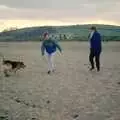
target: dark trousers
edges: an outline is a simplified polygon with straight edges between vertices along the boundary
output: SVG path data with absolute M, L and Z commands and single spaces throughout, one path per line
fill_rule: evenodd
M 89 60 L 91 65 L 91 69 L 94 69 L 95 65 L 94 67 L 94 57 L 95 59 L 96 67 L 99 72 L 100 70 L 100 53 L 102 52 L 96 52 L 95 50 L 91 49 L 90 50 Z

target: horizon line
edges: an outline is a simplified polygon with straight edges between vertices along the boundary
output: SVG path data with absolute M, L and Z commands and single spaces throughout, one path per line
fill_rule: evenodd
M 29 28 L 38 27 L 58 27 L 71 26 L 78 26 L 89 25 L 93 26 L 91 25 L 100 25 L 109 26 L 113 26 L 120 27 L 120 25 L 112 24 L 101 24 L 97 23 L 95 24 L 85 23 L 83 24 L 73 24 L 59 25 L 40 25 L 34 26 L 36 25 L 32 26 L 30 26 L 26 27 L 28 26 L 24 27 L 11 27 L 4 29 L 6 30 L 7 29 L 11 29 L 13 28 L 16 29 L 14 28 L 19 29 Z

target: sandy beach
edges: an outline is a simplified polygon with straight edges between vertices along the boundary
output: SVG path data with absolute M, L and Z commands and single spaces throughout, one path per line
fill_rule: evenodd
M 63 49 L 63 55 L 56 54 L 55 60 L 56 66 L 56 72 L 48 76 L 47 71 L 47 64 L 44 57 L 41 56 L 40 47 L 40 43 L 34 42 L 24 42 L 20 43 L 14 42 L 10 43 L 0 42 L 0 53 L 4 54 L 6 59 L 25 61 L 24 62 L 27 66 L 25 69 L 20 71 L 16 74 L 14 74 L 7 78 L 0 74 L 0 120 L 120 120 L 120 84 L 117 83 L 120 82 L 120 42 L 107 42 L 103 43 L 103 51 L 101 55 L 101 71 L 99 72 L 94 71 L 90 72 L 88 69 L 89 65 L 88 59 L 89 51 L 89 43 L 85 42 L 64 42 L 60 43 Z

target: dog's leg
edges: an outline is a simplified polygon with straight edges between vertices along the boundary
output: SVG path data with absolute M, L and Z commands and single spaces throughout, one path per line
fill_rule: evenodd
M 14 70 L 14 73 L 16 73 L 18 69 L 16 67 Z
M 16 68 L 11 71 L 14 72 L 16 74 L 18 70 L 18 68 Z
M 9 77 L 11 75 L 8 74 L 8 70 L 6 69 L 5 68 L 4 73 L 5 77 Z

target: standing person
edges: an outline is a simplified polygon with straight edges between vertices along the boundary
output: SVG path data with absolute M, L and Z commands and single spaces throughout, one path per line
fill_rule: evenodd
M 42 44 L 41 49 L 42 55 L 45 55 L 46 53 L 48 64 L 48 68 L 49 66 L 48 70 L 48 74 L 50 74 L 50 73 L 55 71 L 54 60 L 54 56 L 56 52 L 57 49 L 57 47 L 61 54 L 62 50 L 60 46 L 60 45 L 50 38 L 48 33 L 46 33 L 48 32 L 44 33 L 44 40 Z
M 95 59 L 96 66 L 98 73 L 100 70 L 100 55 L 102 50 L 101 37 L 100 33 L 97 31 L 96 27 L 92 26 L 91 28 L 91 32 L 89 36 L 90 44 L 90 52 L 89 59 L 91 66 L 90 70 L 92 71 L 95 67 L 94 64 L 94 57 Z

